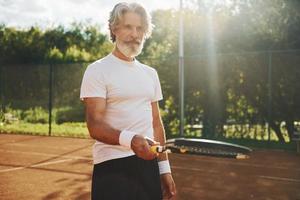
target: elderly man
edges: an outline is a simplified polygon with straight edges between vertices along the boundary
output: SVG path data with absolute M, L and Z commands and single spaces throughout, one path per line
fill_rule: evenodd
M 90 135 L 96 141 L 93 147 L 93 153 L 94 167 L 92 181 L 92 200 L 150 200 L 175 199 L 176 190 L 169 164 L 167 154 L 163 153 L 158 155 L 150 150 L 151 145 L 158 143 L 165 145 L 165 134 L 159 111 L 158 101 L 162 99 L 162 91 L 156 70 L 137 61 L 135 57 L 141 53 L 145 39 L 151 35 L 152 28 L 151 19 L 149 15 L 142 6 L 136 3 L 118 3 L 110 13 L 109 24 L 111 39 L 116 45 L 110 54 L 88 66 L 83 77 L 80 97 L 84 102 L 86 110 L 86 120 Z

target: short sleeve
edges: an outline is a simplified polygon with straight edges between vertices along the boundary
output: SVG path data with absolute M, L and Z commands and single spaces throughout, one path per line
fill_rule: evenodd
M 162 90 L 161 91 L 161 86 L 158 74 L 156 70 L 155 71 L 154 76 L 155 90 L 154 99 L 153 97 L 152 102 L 159 101 L 163 99 Z
M 83 77 L 81 85 L 80 94 L 80 99 L 83 100 L 84 98 L 91 97 L 99 97 L 106 98 L 107 91 L 103 73 L 99 69 L 98 70 L 96 65 L 89 65 L 86 70 Z

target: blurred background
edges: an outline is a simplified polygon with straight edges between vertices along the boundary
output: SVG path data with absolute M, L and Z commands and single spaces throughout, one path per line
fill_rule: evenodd
M 146 41 L 143 53 L 138 56 L 138 60 L 155 68 L 158 72 L 162 86 L 164 98 L 160 103 L 161 111 L 168 138 L 183 136 L 215 139 L 253 146 L 295 150 L 296 145 L 292 140 L 299 138 L 300 119 L 300 1 L 293 0 L 184 0 L 180 12 L 179 1 L 134 1 L 140 3 L 150 11 L 155 27 L 151 38 Z M 107 21 L 109 12 L 118 1 L 102 1 L 90 0 L 86 1 L 70 0 L 66 1 L 8 0 L 0 0 L 0 100 L 1 104 L 0 123 L 0 133 L 8 133 L 80 137 L 89 138 L 85 122 L 83 105 L 79 99 L 80 84 L 83 74 L 88 64 L 107 55 L 112 50 L 113 46 L 109 39 Z M 180 16 L 182 17 L 183 43 L 183 70 L 179 71 L 179 32 Z M 180 106 L 183 102 L 184 120 L 180 122 Z M 180 74 L 184 78 L 180 87 Z M 180 135 L 180 124 L 184 131 Z M 184 93 L 179 90 L 182 86 Z M 180 93 L 184 98 L 180 100 Z

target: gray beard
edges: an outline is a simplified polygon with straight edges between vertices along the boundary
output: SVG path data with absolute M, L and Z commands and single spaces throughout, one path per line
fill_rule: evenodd
M 138 45 L 134 45 L 134 47 L 131 45 L 123 44 L 125 43 L 116 42 L 116 45 L 120 52 L 127 57 L 132 58 L 137 56 L 141 53 L 143 46 L 143 40 L 140 45 L 137 48 L 136 46 Z

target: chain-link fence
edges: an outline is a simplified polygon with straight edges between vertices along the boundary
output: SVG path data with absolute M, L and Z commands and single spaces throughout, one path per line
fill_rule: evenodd
M 186 124 L 193 129 L 193 127 L 200 128 L 200 135 L 207 137 L 211 136 L 216 137 L 220 136 L 243 138 L 274 139 L 283 139 L 293 137 L 292 133 L 297 132 L 297 121 L 299 121 L 299 113 L 300 109 L 298 103 L 300 99 L 296 92 L 300 89 L 298 82 L 300 81 L 300 51 L 275 51 L 257 52 L 234 54 L 218 54 L 215 56 L 208 55 L 189 57 L 185 58 L 185 108 Z
M 271 51 L 208 55 L 185 56 L 184 61 L 185 71 L 184 69 L 185 84 L 184 88 L 185 98 L 184 104 L 185 116 L 185 132 L 187 136 L 248 138 L 257 139 L 282 139 L 291 138 L 293 133 L 298 131 L 300 116 L 299 96 L 300 86 L 300 50 L 290 50 L 288 51 Z M 5 124 L 15 120 L 30 123 L 48 124 L 48 133 L 52 134 L 51 125 L 55 125 L 73 122 L 84 122 L 84 108 L 79 99 L 80 85 L 87 63 L 53 64 L 32 64 L 28 65 L 20 64 L 11 65 L 7 64 L 1 64 L 1 72 L 0 89 L 2 112 L 2 132 L 5 132 Z M 161 102 L 162 113 L 167 132 L 169 136 L 178 134 L 179 125 L 178 72 L 178 57 L 172 57 L 156 59 L 152 58 L 140 58 L 141 61 L 156 68 L 160 76 L 165 100 Z

